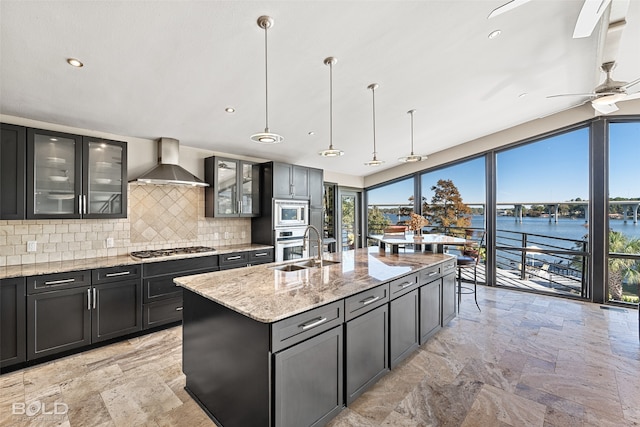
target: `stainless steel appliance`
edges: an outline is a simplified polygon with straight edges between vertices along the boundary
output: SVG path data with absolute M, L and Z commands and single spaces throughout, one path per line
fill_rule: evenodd
M 304 227 L 309 224 L 309 202 L 307 201 L 284 200 L 274 199 L 273 202 L 274 206 L 273 213 L 273 226 L 276 230 L 283 227 Z
M 137 251 L 131 252 L 131 256 L 136 258 L 143 259 L 177 255 L 198 253 L 215 251 L 214 247 L 196 246 L 194 247 L 171 248 L 163 249 L 151 250 Z
M 306 226 L 300 227 L 292 227 L 280 228 L 275 230 L 275 261 L 279 262 L 298 259 L 308 258 L 308 243 L 304 238 Z

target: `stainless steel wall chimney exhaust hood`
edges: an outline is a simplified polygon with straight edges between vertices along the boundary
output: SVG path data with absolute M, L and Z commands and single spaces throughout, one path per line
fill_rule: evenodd
M 161 138 L 157 141 L 158 147 L 158 165 L 151 169 L 133 181 L 144 183 L 162 185 L 176 185 L 199 186 L 205 187 L 210 186 L 180 166 L 179 165 L 179 141 L 172 138 Z

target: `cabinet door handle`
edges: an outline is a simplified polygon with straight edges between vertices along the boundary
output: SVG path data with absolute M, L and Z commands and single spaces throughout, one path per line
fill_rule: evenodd
M 87 289 L 87 310 L 91 310 L 91 288 Z
M 238 213 L 242 213 L 242 201 L 238 200 L 237 203 L 237 207 Z
M 181 305 L 180 307 L 176 307 L 175 310 L 176 311 L 182 311 L 183 309 L 183 308 Z
M 78 195 L 78 214 L 82 214 L 82 195 Z
M 261 257 L 266 256 L 269 254 L 266 252 L 264 253 L 256 253 L 255 252 L 254 257 Z
M 428 273 L 428 277 L 431 277 L 437 275 L 437 272 L 435 271 L 430 272 Z
M 243 257 L 241 256 L 231 256 L 233 257 L 229 257 L 225 260 L 235 260 L 240 259 Z
M 94 287 L 93 292 L 93 309 L 96 309 L 96 302 L 97 296 L 96 298 L 97 292 L 97 291 Z
M 109 273 L 105 274 L 105 277 L 111 277 L 122 276 L 131 274 L 131 272 L 129 271 L 121 271 L 123 272 Z
M 308 323 L 304 323 L 298 326 L 303 329 L 301 330 L 306 330 L 317 326 L 329 320 L 325 317 L 320 317 L 315 319 L 314 319 Z
M 84 195 L 82 196 L 83 200 L 83 214 L 87 214 L 87 200 L 86 195 Z
M 71 278 L 69 279 L 58 280 L 52 281 L 46 281 L 45 280 L 44 285 L 55 285 L 59 284 L 70 283 L 75 281 L 75 278 Z
M 404 283 L 397 285 L 402 289 L 403 289 L 408 287 L 414 284 L 413 282 L 404 282 Z
M 367 305 L 372 303 L 380 299 L 380 296 L 373 296 L 369 298 L 364 300 L 360 301 L 363 305 Z
M 291 184 L 290 187 L 290 195 L 295 195 L 295 185 Z

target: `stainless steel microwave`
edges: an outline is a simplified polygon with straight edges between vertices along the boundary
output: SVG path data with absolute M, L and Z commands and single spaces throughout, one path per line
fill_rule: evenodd
M 295 226 L 306 226 L 309 222 L 309 202 L 307 201 L 279 200 L 275 198 L 273 202 L 274 206 L 273 212 L 274 228 L 290 227 Z

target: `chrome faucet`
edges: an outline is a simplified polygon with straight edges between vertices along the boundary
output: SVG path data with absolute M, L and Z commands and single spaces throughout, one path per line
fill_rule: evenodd
M 306 245 L 307 237 L 308 233 L 311 229 L 315 231 L 317 235 L 318 251 L 318 260 L 320 268 L 324 267 L 323 266 L 323 258 L 322 254 L 323 248 L 321 235 L 318 229 L 313 225 L 307 225 L 305 231 L 303 235 L 303 245 Z

